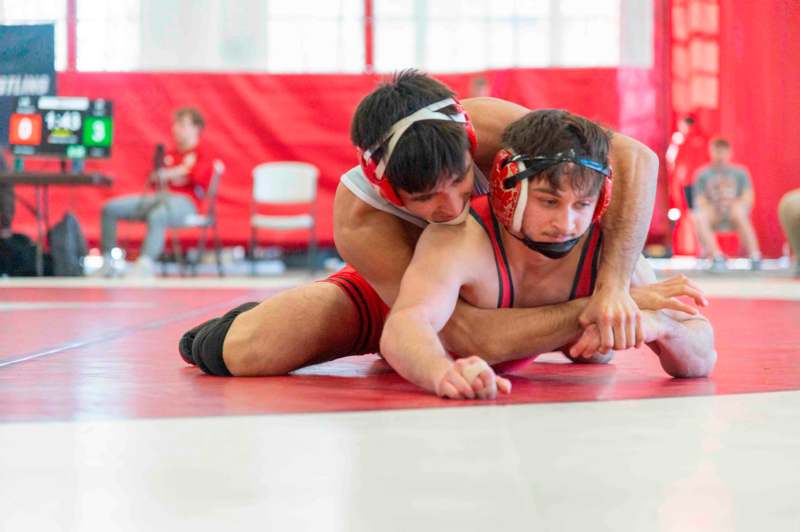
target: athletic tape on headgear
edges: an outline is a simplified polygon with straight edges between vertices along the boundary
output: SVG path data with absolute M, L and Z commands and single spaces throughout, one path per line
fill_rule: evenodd
M 365 175 L 372 184 L 378 187 L 383 197 L 394 204 L 402 206 L 402 202 L 386 177 L 386 170 L 393 152 L 402 135 L 416 122 L 426 120 L 452 121 L 464 124 L 470 144 L 470 153 L 474 155 L 477 145 L 477 137 L 470 120 L 460 103 L 454 98 L 447 98 L 434 103 L 420 109 L 393 124 L 385 136 L 377 143 L 366 150 L 357 149 L 359 156 L 359 162 Z M 453 116 L 438 111 L 453 104 L 459 112 Z M 375 152 L 385 143 L 386 147 L 380 160 L 376 162 L 372 158 Z
M 589 158 L 579 157 L 573 149 L 552 155 L 532 157 L 517 154 L 509 149 L 503 149 L 496 154 L 490 177 L 490 196 L 492 208 L 499 221 L 508 229 L 516 233 L 521 233 L 522 219 L 527 201 L 528 179 L 535 176 L 553 166 L 565 162 L 571 162 L 598 172 L 605 176 L 604 182 L 601 188 L 591 223 L 599 220 L 605 212 L 611 200 L 612 176 L 611 168 Z

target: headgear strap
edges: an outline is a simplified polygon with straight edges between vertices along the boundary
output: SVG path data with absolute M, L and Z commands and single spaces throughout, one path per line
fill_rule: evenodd
M 376 167 L 375 172 L 377 179 L 382 179 L 384 175 L 386 167 L 397 144 L 404 133 L 414 122 L 425 120 L 431 120 L 452 121 L 460 123 L 467 123 L 467 118 L 464 112 L 453 115 L 449 115 L 437 111 L 441 109 L 453 105 L 458 105 L 454 98 L 448 98 L 429 105 L 396 122 L 390 129 L 384 138 L 363 153 L 363 159 L 369 161 L 376 150 L 388 140 L 388 144 L 384 153 Z
M 507 178 L 503 181 L 504 188 L 509 189 L 514 187 L 518 182 L 538 174 L 543 171 L 557 164 L 567 162 L 571 162 L 598 172 L 608 177 L 611 173 L 610 168 L 598 162 L 588 158 L 578 156 L 575 150 L 571 149 L 551 155 L 530 157 L 523 155 L 516 155 L 508 162 L 523 162 L 525 167 L 524 170 Z

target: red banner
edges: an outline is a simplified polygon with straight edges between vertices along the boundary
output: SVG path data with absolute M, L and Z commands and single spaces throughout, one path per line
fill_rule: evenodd
M 356 163 L 356 156 L 349 142 L 350 118 L 358 103 L 382 78 L 375 75 L 287 75 L 180 73 L 59 73 L 59 93 L 66 96 L 78 95 L 113 99 L 115 114 L 114 142 L 111 159 L 87 161 L 87 170 L 97 170 L 114 177 L 114 186 L 109 189 L 51 189 L 51 220 L 56 220 L 66 208 L 75 211 L 90 241 L 98 242 L 101 203 L 118 195 L 144 192 L 145 178 L 151 168 L 155 144 L 171 142 L 171 112 L 182 106 L 195 106 L 203 112 L 207 122 L 203 142 L 228 166 L 219 191 L 220 230 L 224 242 L 245 244 L 249 237 L 249 210 L 252 182 L 251 171 L 257 164 L 270 161 L 305 161 L 317 165 L 321 171 L 319 191 L 319 235 L 322 243 L 332 244 L 332 200 L 340 175 Z M 533 108 L 565 108 L 616 129 L 621 125 L 617 69 L 495 70 L 478 74 L 443 75 L 439 77 L 465 98 L 476 77 L 486 78 L 490 94 Z M 635 132 L 647 139 L 660 139 L 656 121 L 638 112 Z M 124 224 L 119 232 L 122 245 L 138 244 L 144 234 L 142 224 Z M 33 224 L 29 215 L 19 208 L 15 228 L 33 235 Z M 305 243 L 306 235 L 301 233 L 273 236 L 276 242 L 288 245 Z M 636 82 L 637 90 L 653 91 L 648 75 Z M 54 164 L 31 161 L 28 169 L 50 167 Z M 19 187 L 20 195 L 30 195 L 32 191 Z M 264 231 L 264 242 L 272 237 Z

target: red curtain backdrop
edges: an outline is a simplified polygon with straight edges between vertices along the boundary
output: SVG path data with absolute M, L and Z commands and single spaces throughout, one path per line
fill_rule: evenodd
M 109 98 L 114 102 L 115 126 L 112 158 L 87 162 L 87 170 L 103 171 L 115 180 L 112 189 L 76 188 L 51 188 L 51 222 L 68 209 L 76 213 L 90 242 L 98 242 L 101 203 L 118 195 L 144 192 L 144 180 L 151 168 L 154 145 L 171 142 L 171 114 L 177 107 L 196 106 L 208 119 L 203 140 L 228 167 L 219 194 L 220 231 L 226 244 L 245 244 L 249 237 L 249 210 L 252 182 L 251 169 L 261 162 L 289 160 L 308 161 L 318 166 L 321 173 L 319 191 L 319 235 L 322 243 L 332 244 L 332 200 L 340 175 L 356 163 L 356 156 L 349 142 L 349 123 L 358 102 L 383 78 L 376 75 L 286 75 L 183 73 L 59 73 L 59 94 Z M 554 69 L 550 70 L 509 70 L 437 76 L 463 96 L 468 94 L 471 81 L 479 75 L 488 79 L 492 95 L 533 108 L 566 108 L 615 128 L 619 128 L 619 95 L 616 69 Z M 121 243 L 136 246 L 143 236 L 142 224 L 122 224 L 119 233 Z M 272 235 L 264 232 L 264 239 L 287 245 L 303 244 L 306 234 Z M 14 229 L 33 234 L 34 228 L 31 216 L 20 207 Z M 27 169 L 54 167 L 53 162 L 29 161 Z M 32 190 L 19 186 L 19 195 L 32 200 Z M 658 132 L 640 130 L 642 134 L 655 139 Z
M 750 168 L 755 191 L 754 225 L 766 256 L 780 256 L 785 240 L 777 219 L 777 206 L 781 196 L 789 190 L 800 187 L 800 32 L 800 3 L 795 0 L 774 0 L 765 4 L 743 0 L 720 0 L 721 15 L 720 90 L 720 122 L 716 132 L 732 140 L 734 160 Z
M 777 220 L 777 205 L 783 193 L 800 186 L 800 174 L 797 170 L 800 159 L 800 132 L 796 126 L 800 121 L 800 37 L 796 30 L 800 25 L 800 4 L 795 0 L 777 0 L 767 3 L 752 2 L 747 0 L 670 0 L 672 60 L 671 100 L 673 109 L 672 128 L 680 116 L 693 112 L 698 121 L 699 134 L 705 137 L 722 136 L 732 141 L 734 162 L 747 166 L 751 172 L 756 199 L 752 217 L 765 257 L 781 256 L 785 239 Z M 676 251 L 691 252 L 696 248 L 692 232 L 680 232 L 676 236 Z M 707 155 L 694 155 L 689 173 L 707 161 Z
M 699 96 L 708 92 L 708 79 L 693 88 L 668 74 L 680 65 L 672 52 L 675 42 L 692 42 L 672 17 L 675 6 L 719 5 L 714 41 L 718 43 L 717 66 L 713 70 L 718 79 L 716 108 L 701 109 L 697 117 L 707 135 L 722 134 L 732 141 L 735 160 L 750 167 L 757 197 L 753 217 L 766 257 L 780 256 L 784 240 L 777 221 L 776 207 L 781 194 L 800 185 L 800 129 L 800 34 L 791 29 L 800 27 L 800 5 L 794 0 L 774 0 L 769 9 L 748 0 L 656 0 L 655 5 L 655 62 L 651 69 L 514 69 L 438 76 L 465 98 L 474 79 L 481 75 L 489 81 L 490 94 L 533 108 L 557 107 L 570 109 L 641 140 L 663 156 L 678 111 L 684 111 L 688 90 Z M 69 208 L 77 214 L 90 241 L 98 242 L 101 202 L 117 195 L 142 192 L 155 144 L 170 142 L 171 112 L 188 104 L 202 109 L 208 120 L 205 140 L 229 168 L 221 186 L 219 207 L 221 235 L 227 244 L 246 243 L 249 233 L 248 219 L 252 168 L 263 161 L 304 160 L 320 167 L 320 240 L 332 244 L 331 205 L 339 175 L 356 162 L 348 137 L 349 120 L 358 102 L 381 78 L 375 75 L 298 75 L 179 73 L 59 73 L 59 94 L 111 98 L 115 105 L 115 145 L 111 159 L 89 162 L 86 168 L 110 174 L 115 181 L 112 189 L 51 189 L 51 222 Z M 665 182 L 662 178 L 650 235 L 657 239 L 670 232 L 664 217 L 668 205 Z M 130 223 L 120 230 L 121 241 L 136 245 L 142 236 L 142 227 Z M 19 207 L 14 230 L 34 234 L 34 226 L 29 212 Z M 305 243 L 305 234 L 282 237 L 265 234 L 264 238 L 291 245 Z M 701 45 L 682 59 L 710 59 L 709 48 Z M 19 186 L 18 195 L 31 202 L 32 190 Z M 54 163 L 29 162 L 29 169 L 55 167 Z

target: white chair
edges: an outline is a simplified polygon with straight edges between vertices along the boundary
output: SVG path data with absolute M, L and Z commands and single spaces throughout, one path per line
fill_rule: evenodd
M 274 231 L 291 231 L 305 228 L 310 232 L 308 249 L 309 267 L 313 272 L 316 268 L 316 207 L 318 168 L 312 164 L 300 162 L 274 162 L 260 164 L 253 169 L 253 196 L 251 204 L 251 238 L 249 254 L 251 261 L 251 273 L 255 274 L 255 251 L 257 240 L 257 230 L 268 229 Z M 258 214 L 257 209 L 258 205 L 270 206 L 289 205 L 304 209 L 300 213 L 291 215 Z

